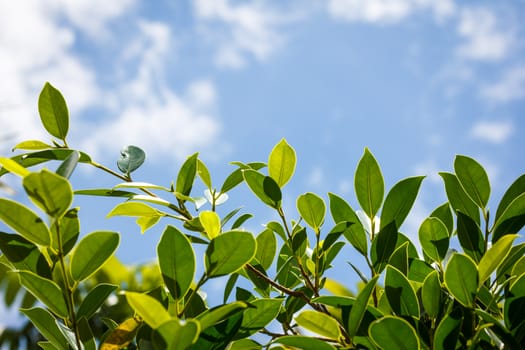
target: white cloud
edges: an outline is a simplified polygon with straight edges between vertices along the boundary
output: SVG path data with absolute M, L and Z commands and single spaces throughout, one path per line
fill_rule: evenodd
M 429 181 L 435 184 L 439 184 L 442 182 L 441 178 L 438 173 L 442 171 L 434 160 L 430 159 L 417 164 L 416 164 L 414 168 L 414 173 L 419 176 L 426 176 L 426 181 Z
M 440 20 L 453 14 L 455 10 L 455 6 L 452 0 L 433 1 L 431 0 L 330 0 L 328 3 L 328 11 L 333 17 L 352 22 L 365 22 L 381 24 L 387 24 L 396 23 L 418 10 L 428 9 L 432 10 L 436 18 Z
M 498 23 L 496 15 L 488 9 L 479 7 L 480 8 L 464 8 L 461 12 L 457 30 L 459 35 L 465 39 L 463 43 L 457 50 L 458 55 L 468 59 L 489 61 L 493 61 L 503 59 L 508 55 L 514 40 L 514 36 L 511 30 L 502 28 L 500 23 Z
M 295 13 L 289 13 L 285 15 L 259 1 L 253 1 L 241 4 L 233 4 L 228 0 L 194 0 L 194 9 L 196 16 L 200 21 L 201 29 L 205 36 L 218 45 L 215 57 L 215 62 L 218 66 L 236 69 L 244 67 L 246 63 L 246 56 L 251 56 L 260 61 L 265 61 L 279 48 L 285 43 L 284 37 L 276 28 L 296 17 Z
M 307 185 L 312 186 L 319 186 L 323 183 L 324 179 L 324 173 L 322 168 L 320 167 L 315 167 L 308 175 L 306 179 L 306 181 Z
M 470 131 L 470 136 L 476 139 L 496 144 L 500 144 L 506 141 L 512 134 L 514 128 L 512 122 L 508 121 L 479 121 L 474 125 Z
M 481 95 L 491 101 L 504 103 L 509 101 L 521 99 L 525 97 L 525 65 L 524 65 L 511 68 L 506 71 L 500 81 L 493 84 L 486 84 L 481 90 Z

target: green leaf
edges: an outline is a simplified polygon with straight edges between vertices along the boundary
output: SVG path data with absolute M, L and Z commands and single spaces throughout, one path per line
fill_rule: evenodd
M 77 312 L 77 318 L 83 318 L 89 319 L 104 303 L 109 295 L 119 287 L 116 285 L 104 283 L 100 283 L 90 290 L 80 305 Z
M 397 240 L 398 236 L 398 231 L 395 222 L 392 222 L 379 231 L 372 243 L 371 250 L 371 258 L 373 266 L 376 272 L 381 272 L 384 268 L 389 260 L 396 247 Z
M 479 262 L 484 252 L 485 246 L 483 235 L 479 226 L 472 218 L 468 216 L 463 213 L 458 211 L 457 214 L 457 235 L 460 243 L 466 254 L 475 260 L 476 264 Z
M 393 316 L 386 316 L 371 323 L 369 330 L 369 334 L 375 344 L 383 349 L 396 350 L 396 349 L 403 350 L 416 350 L 420 348 L 420 342 L 416 332 L 412 326 L 405 320 L 401 318 Z
M 26 271 L 18 271 L 18 276 L 19 274 L 21 284 L 32 294 L 38 299 L 54 313 L 63 318 L 68 317 L 68 311 L 64 297 L 60 288 L 55 282 L 37 275 L 32 272 Z
M 462 187 L 456 175 L 450 173 L 444 172 L 440 172 L 439 175 L 443 178 L 445 186 L 446 193 L 450 204 L 455 213 L 459 211 L 465 214 L 475 221 L 479 226 L 480 220 L 479 209 L 475 202 L 472 201 L 472 200 Z
M 109 334 L 104 340 L 100 346 L 100 350 L 116 350 L 124 348 L 132 342 L 138 330 L 142 324 L 142 320 L 138 317 L 133 317 L 124 321 L 116 328 L 112 330 Z
M 18 149 L 27 150 L 41 150 L 46 149 L 54 147 L 50 145 L 39 140 L 27 140 L 19 143 L 15 146 L 13 147 L 13 151 Z
M 385 291 L 387 299 L 392 310 L 399 316 L 411 316 L 417 319 L 419 318 L 420 313 L 418 300 L 415 292 L 409 280 L 397 269 L 389 265 L 386 267 L 385 286 Z
M 56 174 L 68 179 L 71 175 L 76 167 L 79 161 L 80 157 L 80 152 L 76 151 L 73 151 L 61 164 L 56 171 Z
M 190 242 L 186 236 L 176 228 L 170 225 L 164 231 L 157 247 L 157 253 L 163 280 L 171 295 L 176 300 L 180 300 L 186 294 L 190 287 L 194 277 L 196 267 L 194 252 Z
M 39 172 L 35 172 L 28 175 L 23 179 L 23 186 L 32 201 L 47 214 L 54 218 L 58 218 L 64 214 L 69 208 L 73 199 L 73 192 L 70 184 L 68 180 L 61 176 L 44 169 Z
M 408 274 L 409 256 L 409 246 L 410 242 L 406 241 L 397 247 L 391 256 L 388 263 L 397 269 L 406 276 Z
M 25 239 L 21 236 L 16 234 L 8 234 L 0 231 L 0 250 L 9 261 L 16 269 L 23 270 L 27 270 L 43 277 L 51 277 L 51 270 L 44 256 L 40 251 L 37 246 Z
M 21 177 L 25 177 L 27 175 L 31 172 L 12 159 L 8 158 L 0 157 L 0 164 L 3 170 L 11 172 L 13 174 L 17 175 Z
M 283 336 L 276 339 L 272 342 L 303 350 L 335 350 L 335 347 L 321 340 L 314 338 L 306 336 L 296 335 L 291 336 Z
M 68 132 L 69 124 L 69 114 L 66 102 L 60 91 L 53 87 L 50 83 L 46 82 L 40 94 L 38 102 L 38 107 L 41 120 L 44 127 L 49 134 L 61 140 L 65 140 Z
M 509 252 L 512 246 L 513 241 L 519 236 L 515 234 L 513 235 L 507 235 L 498 240 L 483 256 L 479 262 L 478 266 L 479 276 L 479 285 L 483 284 L 498 267 L 504 260 Z
M 177 350 L 188 349 L 191 345 L 197 341 L 201 328 L 198 321 L 192 319 L 183 321 L 173 319 L 164 323 L 157 328 L 157 332 L 161 335 L 164 341 L 161 348 L 168 350 Z
M 261 266 L 266 270 L 270 267 L 274 259 L 276 253 L 277 247 L 277 241 L 273 232 L 271 229 L 265 229 L 256 237 L 257 249 L 255 257 Z
M 429 317 L 435 318 L 439 315 L 441 303 L 441 286 L 438 275 L 437 271 L 432 271 L 425 279 L 421 291 L 421 297 L 423 306 L 425 310 Z
M 308 192 L 299 196 L 297 199 L 297 207 L 298 211 L 301 216 L 310 227 L 312 227 L 316 234 L 319 234 L 320 228 L 324 222 L 326 211 L 326 207 L 324 202 L 322 198 L 313 193 Z
M 80 232 L 80 222 L 78 216 L 79 208 L 70 208 L 64 215 L 60 220 L 59 226 L 55 225 L 51 226 L 52 244 L 52 248 L 58 251 L 59 247 L 58 248 L 59 243 L 58 234 L 60 234 L 62 246 L 62 252 L 65 256 L 72 250 L 76 243 Z
M 166 214 L 144 203 L 138 202 L 123 202 L 114 207 L 107 215 L 107 218 L 114 216 L 126 216 L 137 217 L 137 223 L 141 228 L 142 233 L 147 229 L 156 223 L 157 223 L 160 218 L 166 215 Z
M 445 283 L 448 289 L 457 301 L 466 307 L 474 307 L 474 303 L 478 287 L 478 283 L 479 279 L 477 267 L 474 261 L 467 256 L 459 253 L 454 253 L 447 264 L 444 277 Z
M 244 170 L 248 169 L 259 170 L 267 165 L 263 163 L 257 162 L 255 163 L 249 163 L 243 166 L 239 164 L 239 168 L 233 171 L 225 180 L 220 190 L 220 193 L 225 193 L 229 191 L 241 183 L 244 180 L 243 173 Z
M 74 251 L 71 258 L 71 275 L 75 281 L 81 281 L 88 278 L 101 268 L 108 259 L 113 255 L 119 244 L 120 238 L 118 233 L 109 231 L 97 231 L 87 235 L 79 242 Z
M 397 227 L 400 227 L 409 213 L 414 203 L 420 188 L 424 176 L 417 176 L 404 179 L 395 184 L 386 196 L 381 213 L 380 221 L 381 229 L 390 222 L 395 221 Z
M 178 174 L 176 184 L 176 192 L 183 194 L 181 195 L 189 196 L 197 173 L 198 162 L 198 153 L 196 153 L 186 159 L 181 167 Z
M 239 270 L 246 264 L 252 260 L 255 255 L 256 249 L 256 241 L 250 233 L 242 231 L 230 231 L 222 234 L 211 240 L 206 250 L 205 257 L 205 262 L 206 272 L 208 277 L 216 277 L 233 273 Z
M 498 206 L 495 217 L 495 221 L 498 221 L 499 217 L 503 214 L 509 205 L 519 196 L 525 193 L 525 174 L 524 174 L 514 181 L 504 194 Z
M 384 182 L 380 167 L 373 155 L 366 147 L 364 153 L 358 164 L 355 175 L 354 184 L 357 198 L 360 205 L 369 218 L 373 218 L 376 214 L 381 206 L 384 194 Z
M 147 324 L 154 329 L 158 328 L 164 323 L 172 319 L 168 312 L 160 302 L 154 298 L 146 294 L 134 292 L 126 292 L 125 295 L 127 300 L 129 304 L 135 311 L 144 321 Z
M 257 299 L 250 303 L 251 307 L 244 310 L 241 326 L 238 337 L 242 337 L 243 338 L 253 334 L 263 328 L 275 319 L 279 313 L 283 299 L 272 299 L 264 298 L 262 299 Z
M 212 185 L 211 176 L 208 169 L 202 160 L 198 159 L 197 160 L 197 173 L 205 185 L 210 191 L 212 187 Z
M 0 197 L 0 218 L 4 223 L 26 239 L 31 242 L 39 245 L 48 246 L 51 244 L 51 237 L 50 232 L 47 226 L 41 218 L 28 208 L 14 201 Z
M 349 336 L 352 338 L 356 335 L 358 331 L 368 306 L 369 299 L 374 290 L 377 281 L 380 275 L 377 275 L 371 279 L 358 294 L 354 304 L 349 314 L 346 324 L 348 331 Z
M 499 266 L 496 273 L 499 284 L 503 284 L 507 277 L 511 272 L 518 260 L 525 256 L 525 243 L 521 243 L 516 245 L 512 246 L 509 252 L 506 257 Z
M 38 330 L 55 348 L 60 349 L 67 350 L 69 349 L 67 341 L 57 325 L 55 321 L 56 321 L 52 314 L 42 308 L 36 307 L 29 309 L 22 309 L 20 310 L 24 315 L 28 317 L 31 322 Z
M 230 350 L 262 350 L 262 346 L 253 340 L 249 339 L 241 339 L 231 343 L 229 348 L 227 349 Z
M 461 308 L 456 307 L 453 311 L 446 315 L 441 321 L 437 327 L 434 337 L 433 345 L 433 349 L 440 350 L 456 349 L 457 347 L 458 338 L 460 334 L 463 320 L 463 314 Z
M 290 179 L 292 177 L 295 170 L 296 162 L 296 154 L 294 149 L 288 144 L 284 138 L 272 149 L 272 150 L 269 156 L 268 163 L 268 168 L 269 176 L 273 178 L 280 188 L 284 187 L 284 186 Z
M 298 325 L 310 331 L 330 339 L 339 340 L 342 335 L 339 326 L 338 322 L 333 318 L 325 314 L 318 311 L 312 310 L 303 310 L 299 315 L 295 317 L 295 321 L 296 321 Z
M 340 197 L 332 193 L 329 193 L 330 209 L 334 222 L 337 223 L 344 221 L 351 223 L 351 225 L 343 233 L 346 239 L 351 243 L 353 247 L 363 255 L 367 257 L 368 251 L 368 238 L 361 222 L 349 204 Z
M 215 325 L 225 320 L 233 315 L 246 309 L 250 305 L 243 301 L 235 301 L 235 302 L 227 304 L 220 305 L 211 309 L 209 309 L 199 315 L 197 318 L 201 326 L 202 330 Z
M 120 157 L 117 161 L 117 166 L 121 172 L 128 175 L 139 168 L 144 162 L 146 157 L 146 153 L 140 148 L 132 145 L 125 146 L 120 152 Z
M 439 218 L 433 217 L 429 217 L 424 220 L 419 229 L 419 240 L 424 253 L 434 261 L 442 262 L 447 253 L 449 245 L 449 233 L 445 225 Z
M 132 197 L 136 195 L 134 192 L 115 190 L 109 189 L 87 189 L 85 190 L 76 190 L 74 193 L 78 195 L 102 196 L 105 197 L 121 197 L 128 198 Z
M 113 188 L 131 188 L 142 189 L 146 188 L 147 189 L 162 190 L 167 192 L 171 192 L 171 189 L 170 189 L 166 187 L 149 183 L 145 182 L 124 182 L 119 184 L 118 184 Z
M 431 217 L 439 218 L 446 227 L 448 232 L 448 236 L 452 236 L 453 231 L 454 227 L 454 221 L 452 213 L 450 209 L 450 206 L 448 202 L 447 202 L 434 209 L 433 212 L 428 216 Z
M 454 162 L 454 168 L 457 178 L 465 191 L 472 200 L 474 202 L 481 208 L 486 208 L 490 194 L 490 185 L 488 177 L 483 167 L 475 160 L 466 156 L 457 155 Z
M 96 350 L 97 348 L 96 344 L 97 345 L 90 326 L 86 318 L 82 317 L 78 319 L 78 331 L 80 340 L 83 346 L 84 350 Z
M 211 211 L 202 211 L 199 215 L 199 219 L 209 239 L 213 239 L 219 235 L 221 231 L 221 223 L 220 218 L 215 212 Z
M 492 242 L 495 243 L 498 239 L 506 234 L 519 232 L 518 231 L 522 228 L 525 223 L 525 193 L 523 193 L 518 196 L 509 204 L 496 221 L 494 225 L 494 232 Z
M 268 176 L 265 176 L 257 171 L 249 169 L 242 172 L 243 176 L 248 186 L 259 199 L 266 204 L 275 209 L 277 209 L 281 207 L 282 194 L 278 184 L 276 183 L 274 179 Z
M 510 288 L 510 292 L 508 296 L 505 301 L 504 308 L 504 322 L 506 327 L 514 334 L 525 326 L 525 322 L 523 318 L 523 315 L 525 311 L 525 274 L 521 274 L 511 285 Z

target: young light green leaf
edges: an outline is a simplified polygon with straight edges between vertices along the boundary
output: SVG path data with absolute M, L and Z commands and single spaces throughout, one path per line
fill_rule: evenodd
M 144 162 L 146 157 L 146 153 L 139 147 L 131 145 L 124 147 L 120 152 L 120 157 L 117 161 L 117 166 L 121 172 L 128 175 L 139 168 Z
M 463 314 L 461 308 L 457 307 L 454 310 L 446 315 L 445 315 L 437 327 L 434 337 L 433 345 L 433 349 L 440 350 L 456 349 L 458 345 L 457 343 L 459 335 L 460 334 L 463 320 Z
M 420 341 L 414 328 L 405 320 L 401 318 L 393 316 L 386 316 L 371 323 L 369 330 L 369 334 L 375 344 L 383 349 L 396 350 L 416 350 L 420 349 Z
M 256 241 L 250 233 L 242 231 L 230 231 L 222 234 L 211 240 L 206 250 L 205 257 L 205 261 L 206 273 L 208 277 L 216 277 L 233 273 L 239 270 L 246 264 L 252 260 L 255 255 L 256 249 Z
M 282 194 L 280 189 L 278 185 L 272 177 L 265 176 L 257 171 L 250 169 L 246 170 L 243 170 L 242 174 L 248 186 L 259 199 L 266 204 L 275 209 L 277 209 L 281 206 Z
M 307 336 L 294 335 L 292 336 L 283 336 L 275 339 L 273 342 L 287 346 L 286 349 L 289 347 L 295 348 L 303 350 L 335 350 L 335 347 L 322 340 Z
M 485 247 L 484 239 L 483 235 L 479 226 L 470 216 L 466 215 L 462 212 L 458 211 L 457 214 L 457 235 L 460 243 L 466 254 L 473 258 L 476 263 L 478 263 L 483 255 Z
M 358 164 L 355 175 L 354 184 L 357 198 L 360 206 L 370 219 L 375 216 L 381 206 L 384 194 L 384 180 L 378 163 L 367 147 L 364 152 L 364 153 Z
M 421 291 L 421 298 L 423 306 L 425 310 L 429 317 L 435 318 L 439 315 L 441 304 L 441 285 L 439 279 L 437 271 L 432 271 L 425 279 Z
M 441 262 L 445 257 L 448 250 L 449 242 L 449 234 L 447 228 L 439 218 L 433 217 L 429 217 L 424 220 L 419 229 L 419 240 L 424 253 L 434 261 Z
M 479 277 L 479 285 L 481 286 L 490 276 L 498 267 L 504 260 L 509 252 L 512 246 L 513 241 L 519 236 L 515 234 L 513 235 L 506 235 L 501 238 L 488 250 L 485 253 L 482 257 L 478 265 Z
M 27 175 L 31 172 L 17 162 L 10 158 L 8 158 L 0 157 L 0 165 L 2 169 L 10 172 L 21 177 L 25 177 Z
M 46 82 L 40 94 L 38 102 L 38 107 L 41 120 L 43 125 L 49 134 L 61 140 L 65 140 L 68 132 L 69 124 L 69 114 L 66 102 L 60 91 L 53 87 L 50 83 Z
M 101 283 L 92 288 L 81 303 L 78 309 L 77 314 L 77 318 L 83 318 L 89 319 L 104 303 L 109 295 L 119 287 L 117 285 L 104 283 Z
M 50 216 L 54 218 L 59 218 L 68 210 L 71 205 L 73 198 L 73 193 L 72 188 L 68 180 L 61 176 L 44 169 L 39 172 L 34 172 L 24 177 L 23 182 L 23 186 L 32 201 L 41 209 Z
M 280 312 L 283 299 L 275 299 L 263 298 L 250 302 L 251 307 L 244 310 L 243 317 L 239 333 L 239 337 L 247 337 L 262 329 L 275 319 Z
M 244 310 L 251 305 L 243 301 L 235 301 L 235 302 L 227 304 L 220 305 L 216 307 L 207 310 L 197 316 L 197 320 L 198 320 L 201 326 L 202 330 L 215 325 L 221 322 L 235 314 Z
M 455 212 L 460 211 L 465 214 L 471 218 L 479 225 L 480 221 L 479 209 L 475 202 L 472 201 L 472 200 L 462 187 L 460 182 L 455 174 L 444 172 L 440 172 L 439 174 L 442 178 L 444 182 L 445 186 L 445 190 L 450 204 L 454 211 Z
M 160 302 L 154 298 L 146 294 L 135 292 L 126 292 L 125 295 L 127 300 L 129 304 L 135 311 L 144 321 L 147 324 L 154 329 L 158 328 L 164 323 L 170 320 L 172 318 L 168 312 Z
M 22 309 L 20 310 L 23 314 L 27 316 L 32 323 L 44 337 L 46 339 L 56 348 L 62 350 L 69 350 L 68 343 L 64 336 L 55 322 L 55 319 L 51 313 L 44 309 L 39 307 L 28 309 Z
M 220 218 L 215 212 L 211 211 L 202 211 L 199 215 L 199 219 L 209 239 L 213 239 L 219 235 L 221 231 L 221 225 Z
M 486 208 L 490 194 L 490 183 L 487 174 L 482 166 L 475 160 L 469 157 L 461 155 L 457 155 L 454 161 L 454 169 L 458 180 L 469 197 L 481 208 Z
M 411 316 L 418 319 L 420 314 L 419 303 L 415 292 L 409 280 L 398 270 L 389 265 L 386 267 L 385 286 L 385 291 L 387 299 L 392 310 L 399 316 Z
M 256 237 L 257 249 L 255 257 L 259 263 L 264 269 L 268 269 L 271 265 L 274 259 L 276 253 L 277 247 L 277 241 L 273 232 L 271 229 L 265 229 Z
M 454 253 L 447 264 L 444 277 L 445 283 L 448 289 L 457 301 L 466 307 L 473 307 L 479 283 L 478 269 L 474 261 L 468 256 L 458 253 Z
M 352 339 L 356 335 L 358 331 L 368 306 L 368 302 L 372 293 L 373 293 L 376 283 L 380 275 L 377 275 L 371 279 L 359 293 L 356 298 L 352 308 L 350 311 L 346 325 L 349 335 Z
M 0 198 L 0 218 L 6 225 L 10 227 L 26 239 L 32 243 L 45 246 L 49 246 L 51 243 L 51 235 L 47 226 L 41 218 L 28 208 L 17 202 L 4 198 Z
M 341 338 L 341 333 L 338 322 L 333 318 L 325 314 L 318 311 L 312 310 L 303 310 L 299 315 L 295 317 L 295 321 L 296 321 L 298 325 L 310 331 L 320 335 L 327 338 L 337 340 Z
M 400 227 L 409 213 L 415 201 L 424 176 L 417 176 L 404 179 L 395 184 L 386 196 L 381 213 L 380 222 L 382 228 L 390 222 L 395 221 L 397 227 Z
M 51 280 L 41 277 L 29 271 L 18 271 L 18 276 L 19 274 L 21 284 L 55 314 L 60 317 L 64 318 L 68 317 L 68 311 L 64 297 L 60 288 L 56 283 Z
M 181 167 L 178 174 L 176 184 L 176 192 L 180 193 L 185 196 L 189 196 L 197 173 L 198 163 L 197 165 L 198 157 L 198 153 L 196 153 L 186 159 Z
M 114 216 L 120 216 L 143 217 L 151 217 L 162 216 L 165 214 L 160 211 L 144 203 L 138 202 L 123 202 L 114 207 L 107 215 L 107 218 Z
M 273 178 L 280 188 L 284 187 L 284 186 L 290 179 L 292 177 L 295 170 L 296 162 L 296 157 L 295 150 L 288 144 L 284 138 L 272 149 L 272 150 L 269 156 L 268 163 L 268 168 L 269 176 Z
M 210 189 L 211 191 L 212 185 L 211 176 L 208 169 L 202 160 L 198 159 L 197 160 L 197 173 L 209 191 Z
M 166 187 L 149 183 L 145 182 L 124 182 L 115 186 L 114 189 L 119 188 L 133 188 L 140 189 L 144 188 L 148 189 L 161 190 L 168 192 L 172 192 L 170 191 L 172 190 Z
M 189 239 L 181 232 L 176 228 L 168 225 L 164 231 L 157 247 L 157 253 L 163 280 L 171 295 L 176 300 L 180 300 L 186 294 L 190 287 L 194 277 L 195 271 L 195 255 Z
M 320 229 L 324 222 L 326 211 L 326 207 L 323 199 L 313 193 L 309 192 L 299 196 L 297 199 L 297 207 L 298 211 L 301 216 L 310 227 L 319 235 Z
M 42 150 L 54 147 L 52 146 L 39 140 L 27 140 L 19 143 L 15 146 L 13 147 L 13 151 L 18 149 L 25 150 Z
M 101 268 L 108 259 L 113 255 L 119 244 L 120 238 L 118 233 L 109 231 L 97 231 L 87 235 L 79 242 L 72 255 L 71 260 L 71 275 L 75 281 L 81 281 L 89 277 Z

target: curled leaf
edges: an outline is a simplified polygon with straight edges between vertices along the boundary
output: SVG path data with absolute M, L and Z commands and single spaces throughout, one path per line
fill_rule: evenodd
M 117 165 L 120 171 L 126 174 L 129 174 L 139 168 L 143 163 L 145 159 L 146 155 L 144 151 L 140 148 L 136 146 L 130 145 L 123 148 L 120 152 L 121 156 L 117 162 Z

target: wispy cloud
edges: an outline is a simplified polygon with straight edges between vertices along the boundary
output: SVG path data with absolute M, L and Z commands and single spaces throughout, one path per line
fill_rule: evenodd
M 480 121 L 475 124 L 470 131 L 470 136 L 476 139 L 496 144 L 500 144 L 508 140 L 508 139 L 512 134 L 513 130 L 513 126 L 512 122 L 508 121 Z
M 487 84 L 481 88 L 481 95 L 486 98 L 492 101 L 502 103 L 509 102 L 514 100 L 523 99 L 525 96 L 525 65 L 521 65 L 510 68 L 504 72 L 503 76 L 498 82 L 491 84 Z

